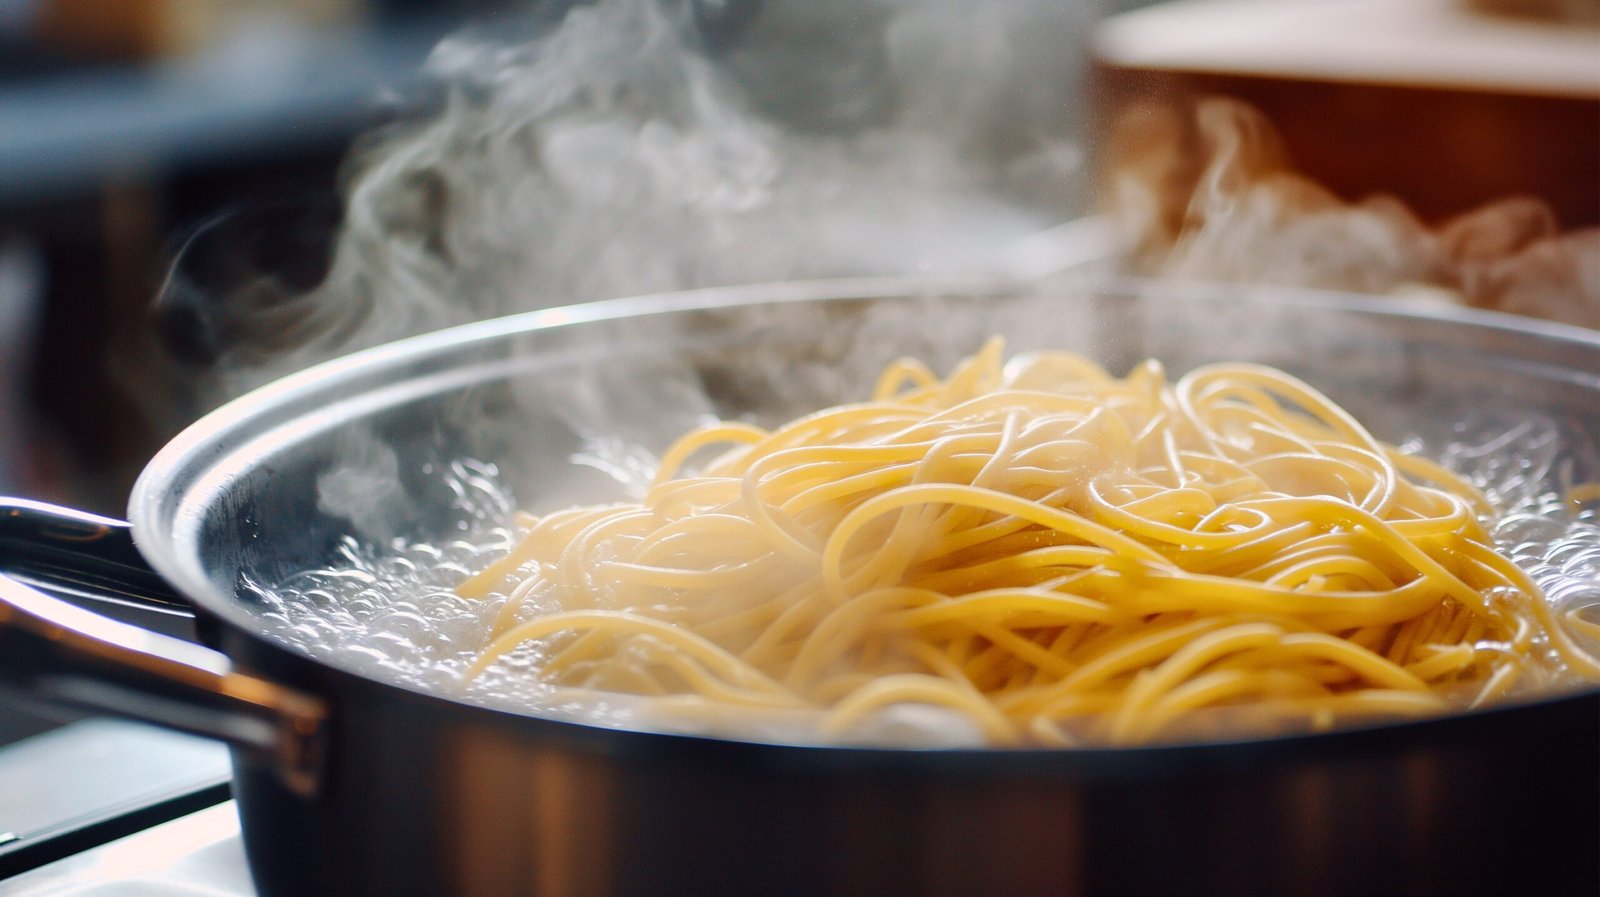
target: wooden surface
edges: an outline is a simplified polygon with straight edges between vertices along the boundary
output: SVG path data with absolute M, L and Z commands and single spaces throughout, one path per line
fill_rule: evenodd
M 1337 82 L 1398 84 L 1445 89 L 1600 99 L 1600 29 L 1589 23 L 1489 15 L 1457 0 L 1182 0 L 1110 18 L 1099 29 L 1094 44 L 1098 58 L 1122 67 Z
M 1531 195 L 1547 202 L 1565 228 L 1600 224 L 1600 30 L 1584 24 L 1547 24 L 1487 16 L 1442 0 L 1193 0 L 1162 5 L 1108 19 L 1095 39 L 1095 110 L 1103 130 L 1134 108 L 1182 107 L 1199 97 L 1223 94 L 1259 108 L 1278 130 L 1295 168 L 1349 200 L 1383 192 L 1399 197 L 1425 220 L 1436 222 L 1512 195 Z

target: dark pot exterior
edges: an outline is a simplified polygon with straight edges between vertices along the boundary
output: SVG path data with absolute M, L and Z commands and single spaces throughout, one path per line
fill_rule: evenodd
M 221 646 L 248 667 L 328 696 L 336 711 L 323 795 L 310 801 L 290 794 L 271 771 L 238 757 L 235 785 L 253 874 L 264 897 L 328 894 L 417 895 L 840 895 L 1455 894 L 1596 893 L 1600 888 L 1600 694 L 1408 725 L 1265 742 L 1083 752 L 903 752 L 759 745 L 568 726 L 459 705 L 342 674 L 240 633 L 228 633 Z

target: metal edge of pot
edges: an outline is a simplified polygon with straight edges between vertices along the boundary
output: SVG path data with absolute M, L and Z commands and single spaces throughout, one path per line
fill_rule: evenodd
M 1077 775 L 1122 777 L 1178 768 L 1239 768 L 1283 754 L 1331 756 L 1367 755 L 1428 736 L 1449 740 L 1548 707 L 1600 716 L 1600 686 L 1426 719 L 1342 728 L 1334 732 L 1119 748 L 1041 749 L 918 749 L 767 743 L 688 734 L 623 730 L 550 719 L 460 701 L 446 695 L 353 672 L 305 656 L 260 631 L 206 575 L 197 558 L 178 550 L 172 533 L 183 494 L 227 488 L 227 478 L 211 476 L 211 466 L 228 454 L 228 445 L 298 417 L 297 408 L 316 408 L 318 395 L 352 379 L 375 375 L 420 357 L 506 336 L 609 320 L 760 305 L 964 295 L 997 295 L 1037 290 L 1037 285 L 996 278 L 944 279 L 887 277 L 785 282 L 662 293 L 542 309 L 444 329 L 362 350 L 291 374 L 225 404 L 189 426 L 163 448 L 140 474 L 130 496 L 129 513 L 137 546 L 153 568 L 195 603 L 202 617 L 212 617 L 255 648 L 296 658 L 334 677 L 392 688 L 437 713 L 470 715 L 474 720 L 512 727 L 553 743 L 608 753 L 710 751 L 762 765 L 815 769 L 942 770 L 968 773 L 1067 772 Z M 1326 291 L 1189 282 L 1179 284 L 1112 278 L 1082 288 L 1101 293 L 1158 294 L 1180 292 L 1215 298 L 1240 295 L 1382 317 L 1423 319 L 1493 329 L 1600 353 L 1600 331 L 1474 309 L 1404 304 L 1380 297 Z M 369 407 L 382 407 L 421 390 L 370 397 Z

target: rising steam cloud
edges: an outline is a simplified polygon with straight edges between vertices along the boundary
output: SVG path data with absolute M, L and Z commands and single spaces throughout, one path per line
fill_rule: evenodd
M 1053 0 L 764 0 L 731 31 L 708 32 L 699 6 L 687 0 L 599 0 L 556 14 L 541 3 L 512 37 L 482 29 L 442 41 L 426 66 L 432 109 L 369 136 L 349 161 L 340 225 L 326 264 L 288 275 L 229 257 L 220 282 L 166 292 L 169 317 L 202 334 L 201 365 L 182 380 L 203 407 L 292 370 L 351 350 L 449 325 L 538 307 L 655 291 L 820 276 L 991 271 L 1025 236 L 1082 213 L 1087 202 L 1078 135 L 1080 49 L 1094 6 Z M 1600 231 L 1560 234 L 1549 211 L 1531 200 L 1511 199 L 1438 228 L 1427 227 L 1398 202 L 1380 197 L 1349 204 L 1294 173 L 1265 120 L 1239 103 L 1213 100 L 1188 119 L 1164 113 L 1131 117 L 1109 145 L 1111 207 L 1129 236 L 1136 270 L 1179 277 L 1387 292 L 1422 283 L 1474 304 L 1600 327 Z M 294 229 L 267 223 L 259 240 L 296 259 L 315 255 Z M 228 236 L 225 253 L 247 242 Z
M 1090 20 L 1086 7 L 1035 0 L 973 4 L 943 0 L 767 0 L 735 35 L 711 40 L 687 0 L 602 0 L 575 8 L 525 41 L 470 33 L 442 41 L 426 66 L 438 111 L 371 136 L 351 163 L 344 213 L 327 277 L 312 289 L 222 290 L 202 298 L 201 323 L 216 339 L 221 393 L 230 394 L 325 357 L 438 327 L 538 307 L 655 291 L 816 276 L 990 270 L 1012 242 L 1081 210 L 1078 144 L 1071 133 L 1077 41 Z

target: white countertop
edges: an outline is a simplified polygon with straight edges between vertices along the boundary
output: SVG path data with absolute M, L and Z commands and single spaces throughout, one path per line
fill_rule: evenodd
M 235 804 L 229 801 L 1 881 L 0 897 L 202 897 L 253 897 L 255 891 L 248 874 Z

